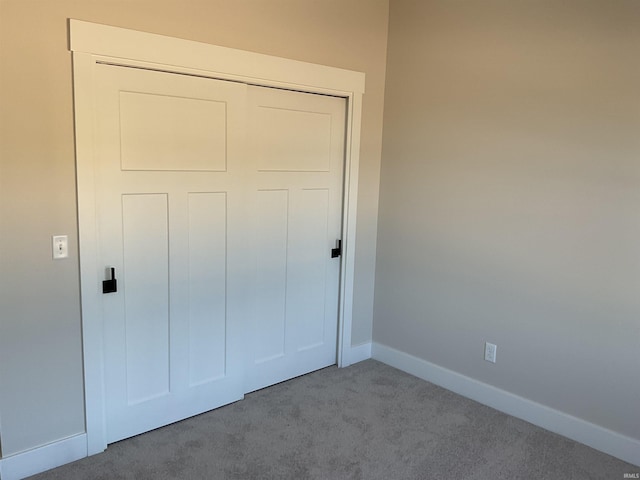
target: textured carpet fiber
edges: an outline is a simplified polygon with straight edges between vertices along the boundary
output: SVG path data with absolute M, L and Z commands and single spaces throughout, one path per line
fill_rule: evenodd
M 344 369 L 329 368 L 247 395 L 244 400 L 178 423 L 111 445 L 105 452 L 33 477 L 37 479 L 109 479 L 398 479 L 553 480 L 622 479 L 625 473 L 640 472 L 637 467 L 484 406 L 378 362 L 369 360 Z

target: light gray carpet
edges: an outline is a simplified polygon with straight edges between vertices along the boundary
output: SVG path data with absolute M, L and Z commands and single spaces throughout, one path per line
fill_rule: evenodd
M 373 360 L 368 360 L 345 369 L 329 368 L 250 394 L 242 401 L 110 446 L 106 452 L 33 477 L 38 480 L 199 479 L 351 479 L 518 480 L 622 479 L 624 473 L 640 472 L 637 467 L 484 406 Z

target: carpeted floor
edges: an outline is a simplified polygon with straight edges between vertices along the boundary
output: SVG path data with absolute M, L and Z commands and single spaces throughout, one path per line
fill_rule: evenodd
M 640 468 L 486 407 L 373 360 L 368 360 L 345 369 L 329 368 L 247 395 L 244 400 L 207 413 L 109 446 L 107 452 L 31 477 L 38 480 L 203 479 L 350 479 L 518 480 L 623 479 L 625 473 L 639 473 Z

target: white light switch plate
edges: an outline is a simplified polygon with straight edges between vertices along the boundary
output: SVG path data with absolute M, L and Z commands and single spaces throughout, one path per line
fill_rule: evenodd
M 52 237 L 52 245 L 53 259 L 62 259 L 68 257 L 68 239 L 67 235 L 58 235 Z

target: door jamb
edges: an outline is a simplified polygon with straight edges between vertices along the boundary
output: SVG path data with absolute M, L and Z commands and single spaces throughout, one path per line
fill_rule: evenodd
M 350 365 L 355 259 L 355 247 L 362 99 L 365 77 L 363 73 L 153 34 L 69 19 L 70 49 L 73 59 L 76 156 L 80 261 L 81 299 L 86 424 L 88 455 L 99 453 L 106 449 L 104 359 L 102 339 L 101 278 L 102 269 L 97 265 L 98 241 L 96 222 L 93 124 L 94 120 L 93 71 L 97 62 L 106 62 L 247 83 L 343 97 L 347 100 L 346 135 L 342 224 L 342 257 L 340 277 L 337 363 L 340 368 Z

